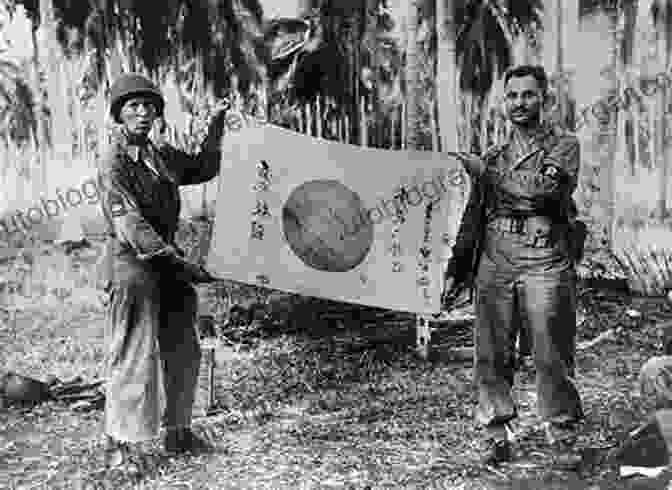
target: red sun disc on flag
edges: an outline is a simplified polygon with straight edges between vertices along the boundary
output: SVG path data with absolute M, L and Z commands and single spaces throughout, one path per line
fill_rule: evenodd
M 284 236 L 292 251 L 308 266 L 317 270 L 332 272 L 345 272 L 353 269 L 363 262 L 372 247 L 374 236 L 374 226 L 369 217 L 361 199 L 355 192 L 336 180 L 314 180 L 302 184 L 293 190 L 283 208 L 282 217 Z

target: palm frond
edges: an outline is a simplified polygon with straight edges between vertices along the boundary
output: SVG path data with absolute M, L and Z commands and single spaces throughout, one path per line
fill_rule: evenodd
M 29 141 L 36 128 L 36 118 L 33 92 L 29 85 L 26 66 L 11 60 L 0 59 L 0 108 L 2 112 L 0 127 L 0 133 L 8 136 L 12 140 L 19 145 Z
M 512 45 L 514 38 L 529 28 L 540 26 L 543 2 L 539 0 L 516 1 L 510 0 L 489 0 L 485 1 L 469 0 L 458 5 L 455 12 L 456 23 L 461 26 L 457 34 L 456 46 L 458 63 L 460 70 L 460 86 L 462 90 L 481 96 L 490 91 L 496 77 L 500 76 L 513 62 Z
M 630 5 L 640 3 L 640 0 L 579 0 L 579 14 L 582 16 L 586 16 L 605 11 L 612 11 Z M 648 2 L 652 0 L 642 0 Z
M 78 49 L 97 53 L 96 76 L 99 81 L 105 78 L 105 66 L 107 51 L 119 38 L 124 40 L 132 59 L 136 56 L 149 72 L 155 72 L 162 63 L 176 62 L 177 53 L 183 52 L 190 56 L 199 56 L 204 58 L 203 68 L 207 79 L 214 82 L 215 86 L 221 90 L 227 88 L 232 70 L 236 70 L 246 86 L 262 77 L 265 58 L 262 28 L 262 8 L 259 0 L 165 0 L 160 3 L 137 0 L 54 0 L 55 12 L 59 21 L 59 37 L 63 44 L 72 37 L 67 33 L 76 32 L 78 41 L 74 46 Z M 39 22 L 39 0 L 11 0 L 12 7 L 23 5 L 36 26 Z

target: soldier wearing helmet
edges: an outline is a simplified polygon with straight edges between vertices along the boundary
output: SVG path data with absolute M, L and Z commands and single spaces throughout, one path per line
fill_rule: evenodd
M 107 388 L 104 429 L 107 441 L 106 460 L 109 466 L 132 467 L 129 457 L 130 444 L 150 439 L 157 436 L 161 420 L 159 375 L 161 370 L 165 395 L 165 450 L 177 453 L 208 448 L 207 444 L 190 430 L 191 414 L 200 362 L 200 348 L 194 324 L 197 311 L 197 297 L 192 284 L 212 280 L 211 276 L 201 267 L 186 260 L 174 241 L 180 212 L 179 186 L 203 183 L 215 177 L 219 172 L 221 155 L 219 145 L 224 125 L 224 112 L 217 113 L 210 124 L 200 152 L 194 156 L 168 145 L 156 145 L 148 137 L 156 122 L 163 120 L 164 98 L 153 82 L 139 74 L 124 74 L 112 84 L 110 96 L 110 114 L 118 125 L 101 163 L 100 174 L 103 189 L 101 202 L 107 229 L 107 241 L 103 281 L 109 298 L 106 328 L 107 364 Z

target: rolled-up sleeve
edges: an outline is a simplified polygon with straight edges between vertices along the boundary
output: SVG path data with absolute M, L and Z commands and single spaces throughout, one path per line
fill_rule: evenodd
M 118 169 L 109 169 L 102 174 L 105 183 L 102 194 L 102 201 L 103 211 L 118 240 L 130 246 L 135 252 L 137 257 L 142 260 L 148 260 L 157 256 L 175 255 L 175 248 L 164 240 L 142 215 L 137 202 L 132 193 L 130 187 Z
M 580 146 L 578 140 L 574 137 L 564 137 L 544 156 L 540 166 L 536 169 L 530 170 L 517 170 L 510 176 L 499 181 L 499 192 L 507 197 L 524 202 L 528 202 L 533 207 L 547 206 L 551 203 L 558 202 L 572 195 L 577 186 L 580 161 Z

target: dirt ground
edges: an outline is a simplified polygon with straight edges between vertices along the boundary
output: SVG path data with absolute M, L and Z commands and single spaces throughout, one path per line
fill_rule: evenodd
M 660 352 L 659 328 L 663 321 L 672 319 L 672 304 L 660 298 L 634 298 L 621 293 L 583 289 L 581 299 L 582 322 L 579 329 L 579 345 L 608 330 L 614 333 L 595 345 L 577 350 L 577 383 L 585 406 L 586 420 L 581 427 L 577 447 L 584 463 L 574 471 L 556 470 L 534 414 L 535 398 L 532 367 L 523 365 L 517 377 L 515 395 L 520 405 L 521 417 L 517 424 L 518 443 L 514 462 L 492 470 L 479 464 L 483 449 L 483 436 L 472 424 L 473 395 L 470 364 L 437 357 L 426 362 L 413 353 L 413 331 L 378 328 L 353 321 L 338 325 L 315 322 L 290 329 L 241 329 L 218 353 L 219 411 L 212 416 L 196 419 L 196 429 L 216 446 L 216 453 L 172 459 L 165 455 L 158 440 L 144 446 L 143 476 L 135 480 L 106 471 L 102 465 L 101 410 L 79 411 L 55 401 L 28 410 L 9 406 L 0 410 L 0 488 L 17 489 L 372 489 L 384 488 L 451 489 L 568 489 L 667 488 L 668 474 L 656 479 L 637 478 L 621 481 L 607 456 L 625 434 L 643 420 L 650 409 L 639 396 L 636 383 L 639 368 L 649 357 Z M 92 290 L 75 285 L 71 295 L 46 292 L 15 308 L 4 308 L 0 322 L 0 367 L 45 380 L 50 374 L 64 380 L 79 376 L 92 381 L 102 375 L 104 313 Z M 436 334 L 437 343 L 466 347 L 471 344 L 470 325 L 443 325 Z M 87 301 L 81 299 L 85 290 L 91 295 Z

